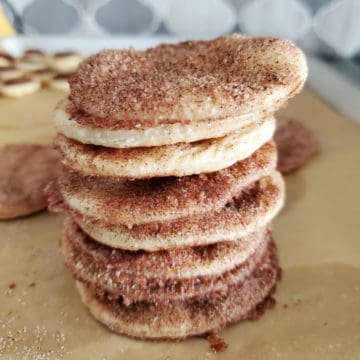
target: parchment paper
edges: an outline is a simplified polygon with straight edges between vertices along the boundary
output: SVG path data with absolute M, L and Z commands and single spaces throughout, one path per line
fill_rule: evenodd
M 274 222 L 274 232 L 279 248 L 284 275 L 276 293 L 277 306 L 266 314 L 260 321 L 243 323 L 226 328 L 221 334 L 230 347 L 225 352 L 215 355 L 209 349 L 209 345 L 204 339 L 196 338 L 177 343 L 138 341 L 111 333 L 92 318 L 80 302 L 70 275 L 64 266 L 58 249 L 63 216 L 41 213 L 28 218 L 0 223 L 0 359 L 164 359 L 321 359 L 360 359 L 360 166 L 360 127 L 335 112 L 307 90 L 291 102 L 286 112 L 303 121 L 314 131 L 320 140 L 322 151 L 308 166 L 287 178 L 287 203 L 282 213 Z M 0 144 L 12 142 L 50 142 L 54 132 L 50 122 L 51 110 L 62 94 L 43 91 L 19 100 L 0 99 Z

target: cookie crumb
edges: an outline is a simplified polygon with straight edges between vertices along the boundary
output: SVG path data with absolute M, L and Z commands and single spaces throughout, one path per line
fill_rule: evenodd
M 17 285 L 15 284 L 17 283 L 13 282 L 11 283 L 10 283 L 8 287 L 10 287 L 8 288 L 12 290 L 15 289 Z
M 30 288 L 32 288 L 36 286 L 36 282 L 32 282 L 27 286 Z
M 225 351 L 228 347 L 228 344 L 216 333 L 212 332 L 207 335 L 207 339 L 209 342 L 211 350 L 215 353 L 221 352 Z

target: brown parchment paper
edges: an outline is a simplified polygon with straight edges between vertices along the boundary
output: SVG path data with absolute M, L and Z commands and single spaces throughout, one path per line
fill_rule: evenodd
M 28 218 L 0 223 L 0 359 L 168 359 L 328 359 L 360 359 L 360 166 L 360 126 L 341 116 L 307 90 L 291 102 L 286 112 L 303 121 L 313 130 L 320 140 L 322 151 L 308 166 L 287 178 L 287 205 L 274 223 L 275 238 L 279 246 L 281 264 L 285 273 L 276 293 L 277 305 L 259 321 L 242 323 L 225 329 L 221 334 L 230 347 L 225 352 L 213 355 L 206 340 L 197 338 L 179 342 L 156 342 L 138 341 L 111 333 L 92 318 L 81 304 L 70 275 L 63 265 L 58 249 L 58 244 L 62 223 L 62 216 L 42 213 Z M 50 122 L 51 110 L 62 94 L 43 91 L 19 100 L 0 99 L 0 144 L 15 142 L 50 142 L 54 132 Z

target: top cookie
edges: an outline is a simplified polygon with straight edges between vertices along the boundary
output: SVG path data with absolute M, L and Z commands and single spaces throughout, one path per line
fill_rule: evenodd
M 252 113 L 273 112 L 283 105 L 289 97 L 300 91 L 307 75 L 306 61 L 303 52 L 289 41 L 275 38 L 252 38 L 237 34 L 208 41 L 189 41 L 176 44 L 163 44 L 145 51 L 125 50 L 106 50 L 92 56 L 82 63 L 77 72 L 70 80 L 70 100 L 76 110 L 69 114 L 72 119 L 97 127 L 101 118 L 102 127 L 114 127 L 126 129 L 150 127 L 161 124 L 186 123 L 212 119 L 218 119 Z

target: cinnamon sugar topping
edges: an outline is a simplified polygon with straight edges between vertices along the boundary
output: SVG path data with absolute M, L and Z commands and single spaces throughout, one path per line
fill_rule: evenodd
M 218 333 L 212 332 L 208 334 L 207 339 L 209 342 L 210 346 L 214 353 L 222 352 L 226 350 L 228 346 L 228 344 L 220 337 Z
M 272 38 L 250 38 L 237 34 L 208 41 L 189 41 L 177 44 L 163 44 L 145 51 L 127 50 L 105 50 L 89 58 L 81 64 L 75 76 L 70 80 L 71 90 L 70 99 L 76 107 L 93 116 L 108 117 L 121 121 L 138 119 L 140 125 L 149 118 L 159 125 L 164 120 L 175 119 L 180 120 L 196 120 L 227 117 L 252 112 L 263 107 L 265 102 L 272 102 L 276 109 L 287 100 L 288 96 L 301 87 L 307 71 L 303 53 L 289 41 Z
M 77 282 L 77 288 L 83 301 L 95 317 L 113 331 L 139 338 L 176 339 L 205 334 L 214 353 L 224 351 L 228 344 L 216 333 L 228 324 L 242 320 L 257 320 L 265 311 L 275 305 L 272 295 L 281 276 L 276 246 L 272 238 L 270 223 L 283 204 L 284 186 L 282 177 L 276 170 L 277 150 L 271 140 L 274 130 L 274 119 L 270 116 L 302 88 L 307 74 L 304 53 L 289 41 L 273 38 L 252 38 L 235 34 L 208 41 L 188 41 L 177 44 L 163 44 L 145 51 L 127 50 L 105 50 L 85 60 L 69 79 L 70 95 L 58 108 L 54 120 L 60 132 L 57 142 L 64 163 L 62 175 L 46 188 L 51 210 L 68 213 L 60 248 L 67 264 Z M 159 171 L 163 163 L 172 165 L 176 170 Z M 155 137 L 157 142 L 144 144 L 142 139 Z M 59 60 L 73 54 L 64 53 L 53 56 Z M 210 167 L 195 167 L 193 159 Z M 227 121 L 228 132 L 223 132 L 222 119 Z M 209 166 L 214 159 L 219 159 L 220 166 Z M 139 167 L 138 173 L 131 172 Z M 172 137 L 170 142 L 162 141 Z

